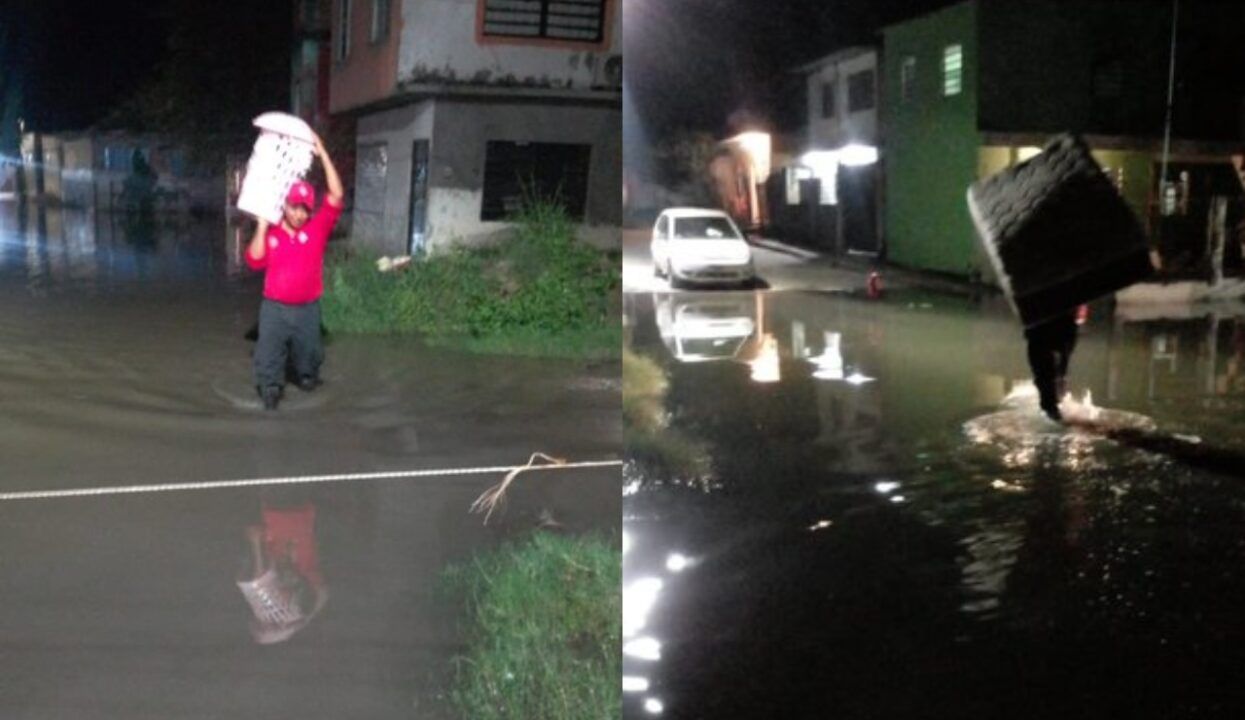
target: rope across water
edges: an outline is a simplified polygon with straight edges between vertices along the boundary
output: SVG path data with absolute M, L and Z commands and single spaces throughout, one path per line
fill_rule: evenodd
M 14 501 L 171 492 L 334 482 L 349 482 L 499 474 L 516 475 L 521 472 L 528 472 L 613 467 L 622 467 L 621 460 L 602 460 L 604 461 L 569 462 L 546 465 L 533 465 L 530 461 L 527 465 L 463 468 L 451 468 L 382 472 L 263 478 L 106 487 L 0 492 L 0 501 Z

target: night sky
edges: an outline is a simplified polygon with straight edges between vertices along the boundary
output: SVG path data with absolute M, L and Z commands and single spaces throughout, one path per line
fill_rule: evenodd
M 878 31 L 886 25 L 951 5 L 959 0 L 624 0 L 626 100 L 649 136 L 684 130 L 702 130 L 719 134 L 747 126 L 766 125 L 779 130 L 791 130 L 799 123 L 803 97 L 790 89 L 802 82 L 788 72 L 796 67 L 848 45 L 875 43 Z
M 201 25 L 204 32 L 194 33 L 194 42 L 217 48 L 223 57 L 241 42 L 251 42 L 258 28 L 288 27 L 290 21 L 290 0 L 254 0 L 244 3 L 212 2 L 208 0 L 3 0 L 0 21 L 6 32 L 0 34 L 0 67 L 8 84 L 19 78 L 24 88 L 22 113 L 28 126 L 47 131 L 79 130 L 94 125 L 150 78 L 168 52 L 173 29 L 188 23 Z M 288 34 L 273 37 L 288 67 Z M 288 98 L 277 98 L 276 102 L 288 102 Z

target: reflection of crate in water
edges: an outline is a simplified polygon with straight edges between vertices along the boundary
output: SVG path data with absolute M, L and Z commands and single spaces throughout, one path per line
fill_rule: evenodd
M 1030 326 L 1148 277 L 1152 273 L 1147 244 L 1137 220 L 1081 139 L 1065 134 L 1050 142 L 1041 154 L 971 186 L 968 201 L 973 220 L 1004 291 L 1024 324 Z

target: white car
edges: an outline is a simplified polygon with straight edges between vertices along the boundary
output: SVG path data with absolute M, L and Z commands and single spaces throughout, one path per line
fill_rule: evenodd
M 755 281 L 755 271 L 751 251 L 735 223 L 727 214 L 719 210 L 695 208 L 671 208 L 661 213 L 654 226 L 651 245 L 651 252 L 655 274 L 667 277 L 673 287 L 685 284 L 720 284 L 727 283 L 750 284 Z

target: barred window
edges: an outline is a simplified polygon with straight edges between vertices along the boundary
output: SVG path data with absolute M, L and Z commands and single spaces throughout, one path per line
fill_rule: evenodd
M 493 37 L 509 37 L 557 40 L 579 42 L 601 42 L 604 38 L 606 0 L 484 0 L 483 35 Z
M 525 197 L 550 200 L 562 205 L 573 220 L 582 221 L 585 215 L 592 146 L 585 144 L 540 143 L 496 141 L 488 141 L 486 145 L 485 170 L 481 216 L 481 221 L 504 221 L 521 209 Z
M 961 94 L 963 87 L 963 74 L 964 66 L 962 45 L 949 45 L 944 49 L 943 64 L 943 77 L 944 83 L 943 92 L 944 96 L 953 96 Z

